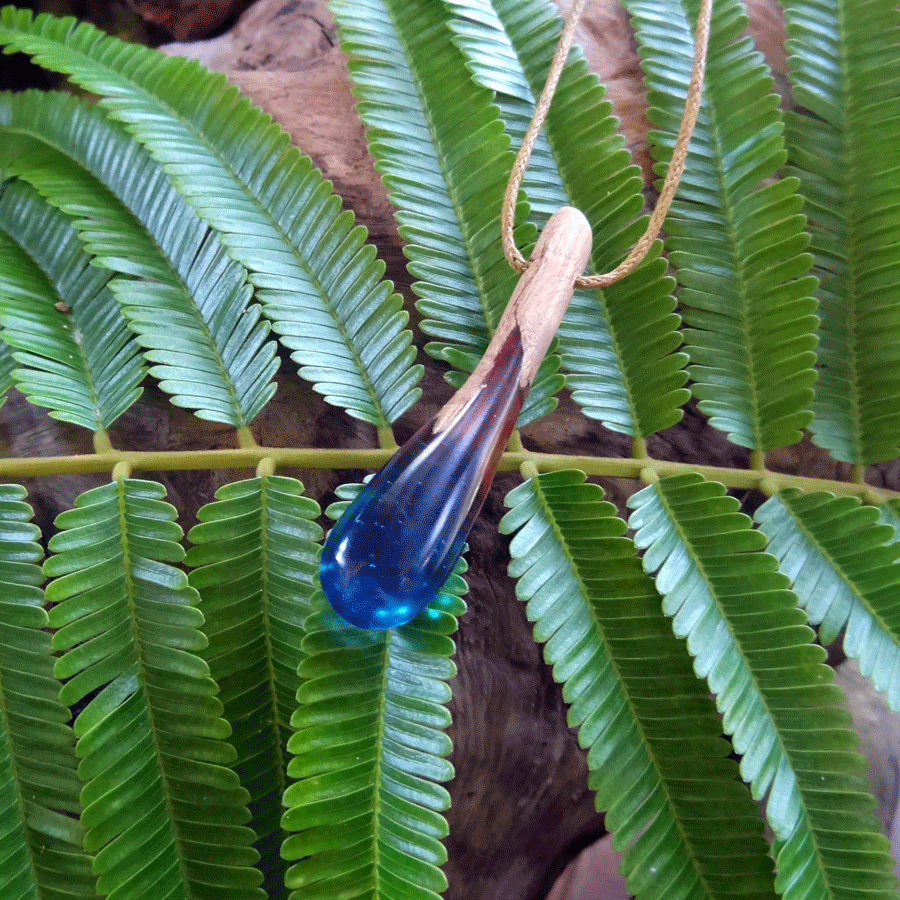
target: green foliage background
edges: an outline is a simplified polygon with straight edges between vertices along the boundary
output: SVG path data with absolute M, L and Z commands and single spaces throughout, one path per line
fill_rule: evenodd
M 420 375 L 404 310 L 373 247 L 307 157 L 224 79 L 193 63 L 105 37 L 90 26 L 7 8 L 0 13 L 0 43 L 66 75 L 97 98 L 95 105 L 62 93 L 0 95 L 0 384 L 95 437 L 90 466 L 113 476 L 58 517 L 45 560 L 22 487 L 0 486 L 0 893 L 4 899 L 436 898 L 447 886 L 443 875 L 452 636 L 464 607 L 463 563 L 433 605 L 410 625 L 378 634 L 356 631 L 335 618 L 316 585 L 320 511 L 297 480 L 274 474 L 282 462 L 331 467 L 336 452 L 257 447 L 248 427 L 274 394 L 277 341 L 324 399 L 378 428 L 383 451 L 344 454 L 343 465 L 367 466 L 393 448 L 391 425 L 418 399 Z M 900 440 L 900 34 L 894 0 L 786 0 L 793 112 L 782 114 L 768 67 L 747 36 L 741 0 L 716 0 L 705 96 L 685 175 L 661 241 L 634 276 L 602 292 L 578 292 L 519 420 L 523 425 L 548 413 L 565 385 L 586 415 L 634 439 L 633 459 L 563 458 L 513 448 L 504 458 L 524 479 L 507 497 L 512 576 L 587 754 L 591 781 L 632 891 L 642 898 L 896 898 L 893 864 L 875 818 L 856 741 L 820 645 L 837 639 L 895 710 L 900 706 L 900 499 L 865 485 L 865 467 L 897 457 Z M 395 206 L 431 356 L 449 363 L 456 384 L 484 351 L 515 281 L 499 250 L 499 208 L 513 153 L 544 80 L 561 22 L 546 0 L 332 0 L 370 148 Z M 578 205 L 594 226 L 593 267 L 611 268 L 643 231 L 641 184 L 596 77 L 573 50 L 525 183 L 516 239 L 526 246 L 559 204 Z M 112 447 L 106 430 L 136 399 L 151 376 L 176 405 L 235 428 L 239 450 L 197 455 L 195 465 L 258 465 L 257 477 L 226 485 L 193 523 L 179 523 L 161 484 L 133 477 L 153 455 Z M 694 0 L 628 0 L 644 68 L 657 172 L 665 171 L 689 78 Z M 678 421 L 691 393 L 711 425 L 751 454 L 745 471 L 660 462 L 646 455 L 645 438 Z M 848 483 L 791 478 L 765 468 L 765 453 L 798 441 L 804 433 L 853 470 Z M 584 474 L 640 477 L 626 522 Z M 8 474 L 78 471 L 85 459 L 3 461 Z M 725 487 L 757 488 L 769 496 L 750 521 Z M 763 801 L 772 841 L 765 840 L 754 800 Z M 344 485 L 333 518 L 359 486 Z

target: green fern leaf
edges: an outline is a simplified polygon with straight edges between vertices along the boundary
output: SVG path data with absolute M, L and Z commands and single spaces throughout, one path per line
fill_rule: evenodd
M 849 714 L 836 705 L 840 697 L 821 647 L 809 643 L 812 633 L 785 576 L 777 571 L 775 557 L 759 551 L 766 542 L 719 483 L 705 482 L 699 474 L 665 478 L 629 498 L 636 544 L 645 549 L 644 568 L 653 573 L 676 635 L 686 637 L 698 676 L 705 677 L 723 715 L 723 726 L 741 757 L 740 770 L 757 800 L 767 795 L 766 816 L 776 836 L 776 890 L 788 900 L 813 897 L 834 899 L 858 897 L 861 890 L 873 897 L 897 897 L 887 841 L 873 815 L 861 756 L 853 751 L 859 740 L 848 730 Z M 841 842 L 834 842 L 835 822 L 841 822 Z
M 117 900 L 146 900 L 148 895 L 185 900 L 223 898 L 230 900 L 263 900 L 251 829 L 245 827 L 247 794 L 230 766 L 235 750 L 223 740 L 229 733 L 208 667 L 196 654 L 205 646 L 196 591 L 188 587 L 186 575 L 173 566 L 183 560 L 174 508 L 163 501 L 165 489 L 157 483 L 128 479 L 91 490 L 78 497 L 75 508 L 60 514 L 44 571 L 55 578 L 47 589 L 55 648 L 65 651 L 56 664 L 56 675 L 66 680 L 60 698 L 69 705 L 88 700 L 74 722 L 81 777 L 86 783 L 82 796 L 86 848 L 94 854 L 99 891 Z
M 20 367 L 12 373 L 17 386 L 35 403 L 48 408 L 52 417 L 80 425 L 95 432 L 104 430 L 139 398 L 144 370 L 138 348 L 108 287 L 110 273 L 92 266 L 68 217 L 44 201 L 29 185 L 16 181 L 0 187 L 0 322 L 3 340 L 15 349 L 13 355 Z
M 658 247 L 633 275 L 601 292 L 577 291 L 559 332 L 559 344 L 568 384 L 587 415 L 622 433 L 645 436 L 677 422 L 689 394 L 684 388 L 686 355 L 671 352 L 681 344 L 666 263 L 658 258 Z M 523 185 L 532 206 L 532 217 L 541 228 L 551 213 L 563 205 L 574 205 L 586 214 L 594 229 L 593 267 L 600 272 L 618 265 L 642 233 L 647 219 L 634 220 L 643 207 L 642 180 L 628 153 L 600 83 L 576 47 L 565 66 L 544 128 L 532 153 Z M 562 24 L 554 5 L 542 0 L 446 0 L 454 15 L 451 26 L 477 81 L 493 90 L 513 146 L 518 147 L 533 113 L 534 99 L 543 87 Z
M 601 488 L 585 482 L 584 473 L 569 470 L 542 475 L 516 488 L 505 498 L 510 510 L 500 524 L 501 531 L 512 532 L 510 574 L 518 578 L 517 595 L 523 600 L 537 640 L 544 642 L 544 655 L 569 704 L 569 725 L 579 727 L 579 742 L 585 747 L 598 809 L 606 813 L 605 826 L 614 832 L 614 848 L 624 852 L 622 870 L 631 893 L 641 897 L 774 897 L 772 868 L 755 804 L 737 778 L 713 703 L 691 670 L 690 659 L 660 609 L 660 600 L 650 578 L 642 572 L 632 541 L 622 536 L 626 528 L 611 503 L 600 502 Z
M 895 530 L 887 523 L 879 524 L 880 512 L 874 507 L 862 506 L 856 498 L 821 493 L 803 494 L 795 490 L 783 490 L 758 509 L 755 517 L 769 542 L 769 550 L 779 561 L 779 567 L 789 578 L 811 622 L 818 625 L 821 642 L 828 645 L 845 629 L 843 644 L 846 654 L 857 660 L 860 669 L 886 697 L 892 709 L 900 710 L 900 628 L 898 622 L 900 575 L 900 547 Z
M 900 69 L 897 62 L 897 7 L 893 0 L 856 1 L 786 0 L 784 10 L 788 33 L 789 69 L 794 102 L 805 111 L 788 114 L 790 168 L 800 179 L 808 216 L 819 284 L 819 374 L 811 429 L 814 442 L 841 460 L 861 465 L 896 457 L 900 440 L 900 267 L 900 125 Z
M 43 553 L 37 543 L 38 529 L 30 523 L 32 511 L 24 500 L 25 489 L 12 485 L 0 485 L 0 515 L 4 524 L 0 539 L 0 861 L 0 896 L 14 900 L 49 900 L 96 897 L 89 857 L 81 850 L 82 831 L 75 817 L 79 809 L 74 736 L 68 722 L 68 712 L 58 700 L 59 684 L 53 676 L 51 644 L 40 586 L 44 578 L 38 564 Z
M 668 259 L 677 267 L 690 374 L 700 410 L 736 444 L 761 451 L 797 442 L 811 420 L 817 323 L 811 255 L 803 252 L 809 243 L 796 178 L 768 182 L 785 162 L 782 119 L 769 70 L 745 33 L 748 22 L 740 0 L 723 0 L 714 4 L 703 98 L 679 190 L 666 221 Z M 672 154 L 691 75 L 694 28 L 699 2 L 676 0 L 626 0 L 633 19 L 647 85 L 650 122 L 658 129 L 650 133 L 658 175 L 664 174 Z
M 302 648 L 308 657 L 301 665 L 300 707 L 292 720 L 297 733 L 291 738 L 289 774 L 297 781 L 285 794 L 284 828 L 298 833 L 286 841 L 281 852 L 295 862 L 286 876 L 292 899 L 374 897 L 436 898 L 447 886 L 439 867 L 447 858 L 440 839 L 446 835 L 446 823 L 440 812 L 449 806 L 449 794 L 436 783 L 452 777 L 452 767 L 444 759 L 451 747 L 442 730 L 450 721 L 444 705 L 451 695 L 446 682 L 456 670 L 448 658 L 454 645 L 446 633 L 455 628 L 455 617 L 440 609 L 447 599 L 440 597 L 415 623 L 375 634 L 343 629 L 319 592 L 318 609 L 307 621 L 308 636 Z
M 368 128 L 369 147 L 393 201 L 411 272 L 419 280 L 415 285 L 423 332 L 438 339 L 425 347 L 429 354 L 470 372 L 486 347 L 518 279 L 505 261 L 500 242 L 500 208 L 513 157 L 489 92 L 474 83 L 465 69 L 463 56 L 451 41 L 447 12 L 441 3 L 400 0 L 337 1 L 330 4 L 340 27 L 342 46 L 350 58 L 349 70 L 359 102 L 358 113 Z M 564 382 L 556 373 L 559 363 L 551 355 L 542 366 L 517 422 L 525 425 L 556 407 L 553 395 Z M 533 241 L 534 228 L 526 225 L 516 230 L 519 242 Z M 455 385 L 462 383 L 463 374 L 447 378 Z
M 319 590 L 312 597 L 313 610 L 306 623 L 298 707 L 292 721 L 290 776 L 297 780 L 285 793 L 284 829 L 296 833 L 285 842 L 281 853 L 294 863 L 286 877 L 292 900 L 376 899 L 435 900 L 447 885 L 439 866 L 447 859 L 440 841 L 448 831 L 442 811 L 449 806 L 449 794 L 438 784 L 452 777 L 452 766 L 445 760 L 451 741 L 443 732 L 451 720 L 445 705 L 450 698 L 449 680 L 454 675 L 452 634 L 466 605 L 460 598 L 467 588 L 460 574 L 466 568 L 461 560 L 443 590 L 427 609 L 406 626 L 378 632 L 361 631 L 340 620 Z M 338 493 L 349 501 L 363 485 L 345 485 Z M 333 504 L 326 513 L 337 518 L 347 502 Z
M 194 545 L 187 552 L 185 563 L 195 567 L 188 577 L 192 586 L 199 590 L 209 645 L 202 653 L 219 688 L 225 716 L 232 727 L 231 742 L 238 754 L 234 768 L 251 795 L 252 822 L 269 900 L 282 896 L 286 866 L 280 855 L 282 798 L 287 785 L 287 744 L 300 681 L 297 674 L 305 619 L 316 576 L 321 530 L 312 520 L 319 514 L 318 504 L 302 496 L 303 484 L 292 478 L 265 476 L 226 485 L 216 493 L 217 500 L 199 509 L 199 523 L 188 534 Z
M 269 325 L 259 322 L 260 308 L 251 302 L 246 269 L 228 258 L 224 245 L 181 197 L 146 151 L 117 123 L 73 95 L 29 92 L 0 97 L 0 122 L 9 139 L 0 150 L 0 165 L 35 186 L 49 201 L 71 215 L 87 249 L 103 266 L 134 277 L 115 279 L 109 284 L 153 366 L 150 371 L 176 405 L 195 409 L 199 417 L 246 427 L 276 391 L 272 378 L 278 366 L 275 342 L 265 340 Z
M 75 82 L 100 95 L 99 102 L 144 144 L 170 177 L 181 194 L 218 232 L 234 258 L 248 269 L 257 297 L 301 372 L 328 401 L 367 421 L 386 426 L 416 401 L 422 369 L 416 365 L 401 299 L 382 278 L 384 267 L 350 212 L 340 212 L 340 201 L 309 160 L 290 144 L 287 135 L 219 75 L 210 73 L 194 61 L 169 56 L 103 35 L 90 25 L 6 7 L 0 13 L 0 45 L 32 55 L 37 62 L 69 75 Z
M 499 13 L 500 4 L 493 4 L 487 0 L 443 0 L 452 15 L 449 23 L 455 43 L 464 55 L 466 64 L 477 83 L 492 92 L 513 149 L 521 146 L 534 109 L 535 98 Z M 529 219 L 540 230 L 556 210 L 567 202 L 561 189 L 559 172 L 547 134 L 542 130 L 538 135 L 521 185 L 529 204 Z M 546 6 L 525 2 L 520 8 L 531 6 L 529 10 L 523 9 L 523 14 L 545 13 Z

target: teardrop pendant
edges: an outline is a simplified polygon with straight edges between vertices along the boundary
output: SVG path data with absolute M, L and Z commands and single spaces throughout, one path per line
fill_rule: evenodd
M 320 564 L 320 581 L 330 604 L 343 619 L 360 628 L 374 630 L 403 625 L 421 612 L 437 594 L 456 563 L 472 525 L 482 505 L 524 399 L 570 299 L 575 277 L 583 270 L 590 249 L 591 229 L 579 211 L 564 207 L 550 219 L 536 246 L 530 266 L 519 282 L 488 349 L 471 376 L 433 420 L 413 435 L 372 479 L 347 509 L 327 537 Z
M 354 626 L 379 630 L 408 622 L 430 603 L 453 569 L 492 480 L 497 463 L 514 424 L 524 395 L 517 386 L 521 363 L 521 344 L 511 336 L 504 359 L 499 359 L 490 389 L 484 386 L 454 423 L 438 433 L 432 420 L 406 442 L 354 500 L 327 537 L 320 569 L 322 586 L 335 611 Z

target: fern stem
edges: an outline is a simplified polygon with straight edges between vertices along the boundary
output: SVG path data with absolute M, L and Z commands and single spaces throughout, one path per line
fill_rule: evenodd
M 242 449 L 251 450 L 259 447 L 249 427 L 247 426 L 239 426 L 236 431 L 238 446 Z
M 259 461 L 256 470 L 257 477 L 268 477 L 274 475 L 276 466 L 275 461 L 271 456 L 267 456 Z
M 121 483 L 132 476 L 132 468 L 129 462 L 119 461 L 115 465 L 112 471 L 112 480 Z
M 519 469 L 520 473 L 524 479 L 530 479 L 537 478 L 539 474 L 538 468 L 533 461 L 529 459 L 522 463 Z
M 392 429 L 390 425 L 378 426 L 377 432 L 379 445 L 380 449 L 393 451 L 398 448 Z
M 393 453 L 392 449 L 363 449 L 337 450 L 313 448 L 275 448 L 258 446 L 249 448 L 191 451 L 123 451 L 113 450 L 108 453 L 37 457 L 8 458 L 0 460 L 0 476 L 19 477 L 112 471 L 118 463 L 127 463 L 136 471 L 164 471 L 255 468 L 264 458 L 271 458 L 273 465 L 312 468 L 377 468 L 384 464 Z
M 522 451 L 525 449 L 522 443 L 521 437 L 521 433 L 518 429 L 514 429 L 511 434 L 507 442 L 507 451 L 512 452 L 517 452 Z
M 653 467 L 645 467 L 640 470 L 639 475 L 640 480 L 645 484 L 649 485 L 659 481 L 660 475 Z
M 113 450 L 112 444 L 108 433 L 104 430 L 100 430 L 93 433 L 93 443 L 94 449 L 97 454 L 104 454 Z
M 131 471 L 164 471 L 255 468 L 265 459 L 269 465 L 317 469 L 378 469 L 390 458 L 395 448 L 370 449 L 276 448 L 257 446 L 250 448 L 191 451 L 110 451 L 100 454 L 0 459 L 0 477 L 26 477 L 114 471 L 117 465 L 128 466 L 129 477 Z M 647 482 L 671 475 L 698 473 L 729 488 L 749 490 L 758 489 L 769 495 L 790 487 L 806 492 L 827 491 L 839 496 L 856 496 L 865 503 L 875 505 L 900 496 L 900 492 L 856 482 L 847 482 L 776 472 L 766 469 L 741 469 L 657 460 L 646 456 L 640 459 L 541 453 L 523 449 L 503 453 L 497 471 L 516 471 L 531 463 L 537 472 L 578 469 L 591 476 L 630 478 Z

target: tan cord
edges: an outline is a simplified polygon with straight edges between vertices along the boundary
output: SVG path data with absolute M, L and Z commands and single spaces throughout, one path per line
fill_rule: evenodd
M 695 48 L 691 75 L 681 124 L 661 193 L 644 234 L 621 264 L 607 273 L 577 278 L 574 285 L 579 288 L 604 288 L 627 276 L 643 261 L 659 234 L 683 173 L 689 144 L 700 108 L 713 0 L 702 0 L 695 35 Z M 573 39 L 575 29 L 587 0 L 574 0 L 554 55 L 545 85 L 536 105 L 534 114 L 513 166 L 504 198 L 501 216 L 501 236 L 504 252 L 509 263 L 518 273 L 524 272 L 529 264 L 515 245 L 513 235 L 516 202 L 522 179 L 538 134 L 546 116 Z

